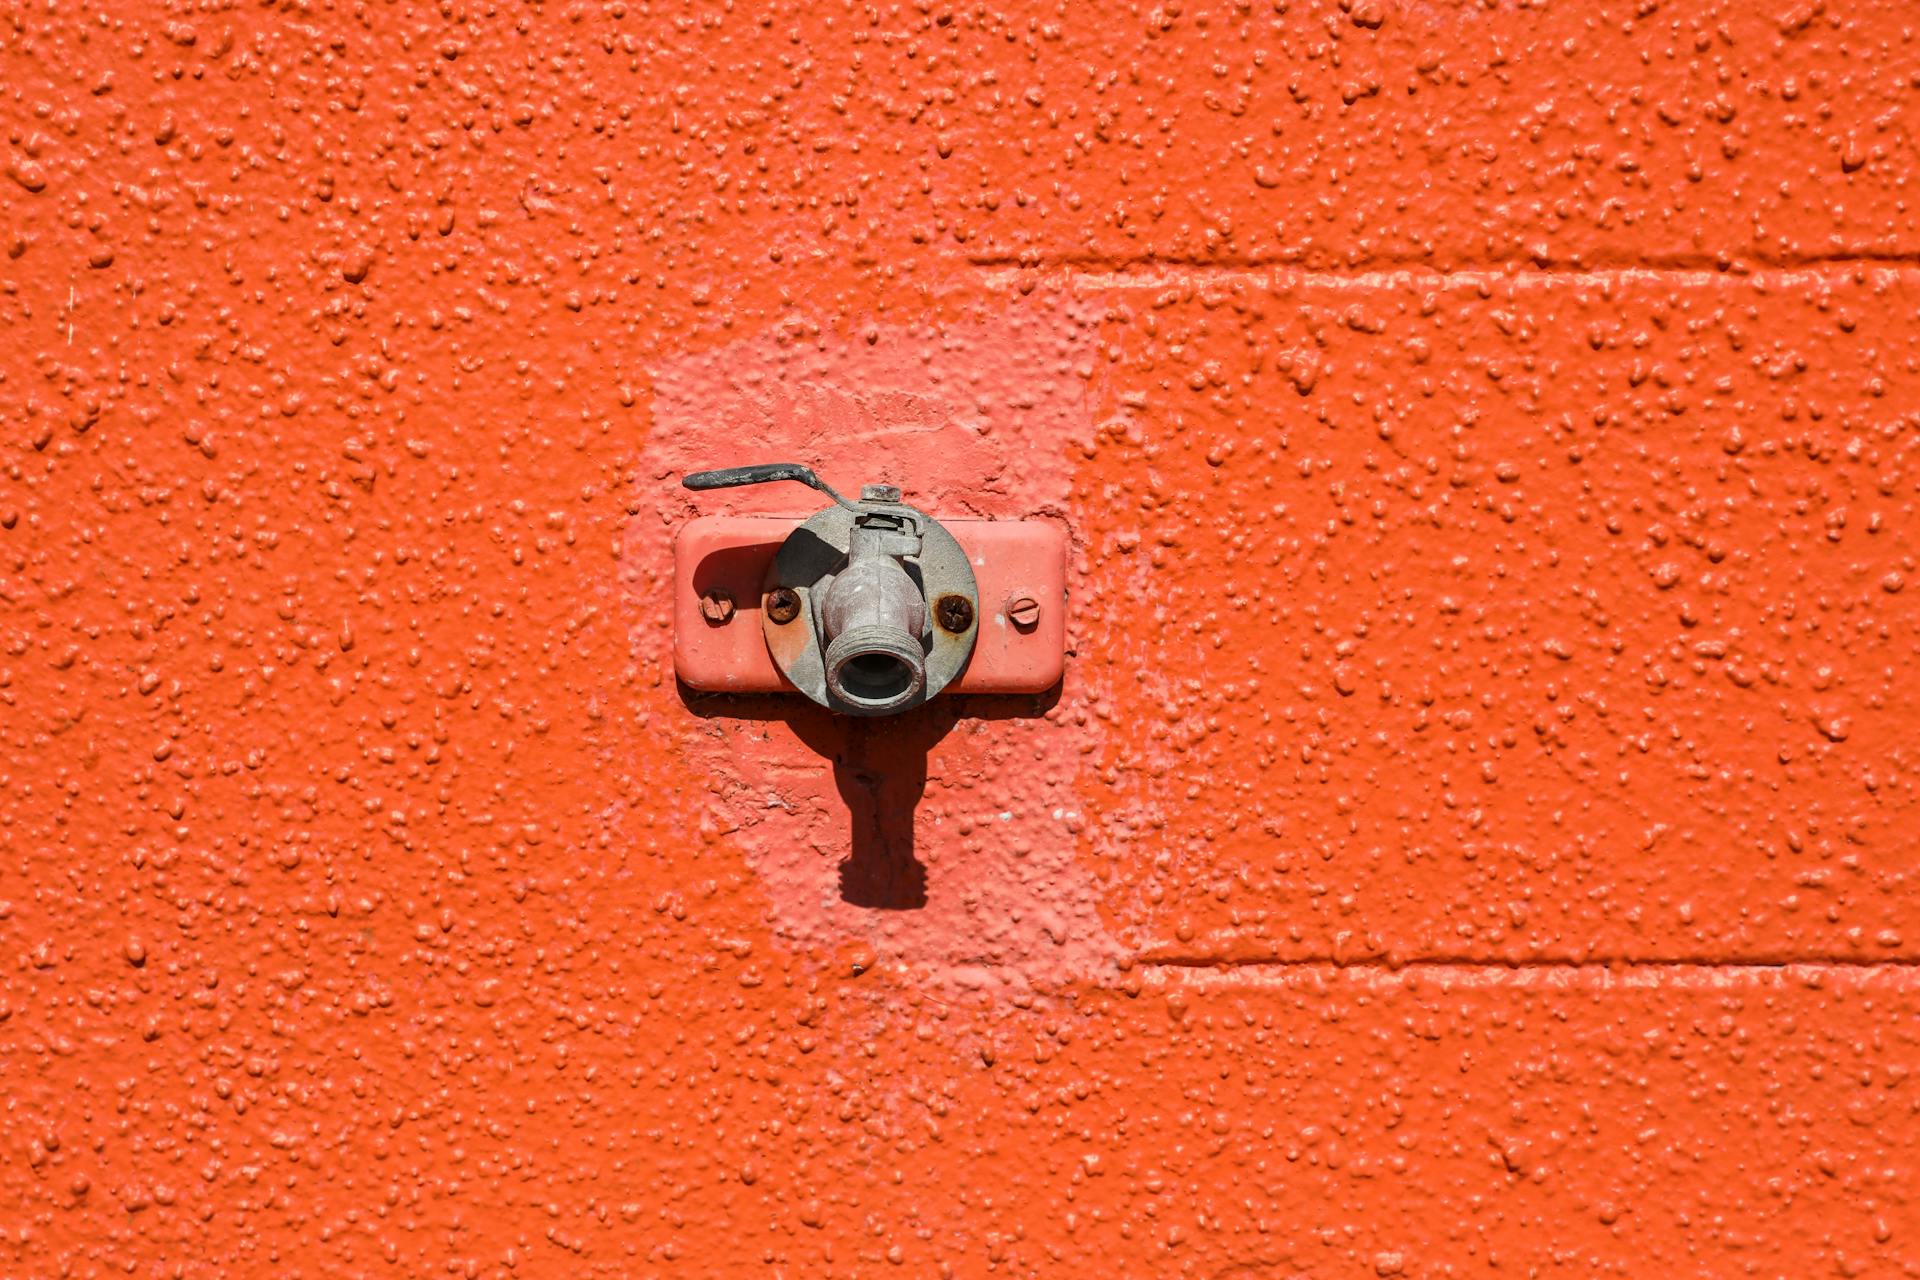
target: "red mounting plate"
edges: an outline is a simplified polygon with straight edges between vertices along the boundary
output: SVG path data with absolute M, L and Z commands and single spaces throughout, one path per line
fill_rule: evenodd
M 698 690 L 741 693 L 794 691 L 769 655 L 761 617 L 762 587 L 775 552 L 804 518 L 711 516 L 689 521 L 676 539 L 674 583 L 675 668 L 680 681 Z M 1062 527 L 1036 520 L 959 520 L 940 521 L 968 553 L 979 589 L 979 632 L 968 666 L 947 690 L 960 693 L 1042 692 L 1060 682 L 1064 666 L 1067 539 Z M 725 592 L 736 604 L 731 617 L 721 624 L 703 616 L 702 599 L 709 592 Z M 1007 616 L 1009 604 L 1024 597 L 1039 603 L 1039 616 L 1032 630 L 1022 632 Z

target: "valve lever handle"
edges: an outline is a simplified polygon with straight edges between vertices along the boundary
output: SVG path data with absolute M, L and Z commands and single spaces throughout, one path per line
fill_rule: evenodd
M 706 490 L 787 480 L 802 483 L 826 495 L 842 507 L 856 511 L 862 510 L 822 480 L 808 467 L 795 463 L 770 463 L 703 471 L 684 475 L 682 483 L 689 490 Z

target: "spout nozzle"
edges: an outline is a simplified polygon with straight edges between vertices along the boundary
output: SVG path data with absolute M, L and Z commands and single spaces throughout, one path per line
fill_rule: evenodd
M 824 657 L 828 690 L 849 709 L 859 714 L 880 715 L 898 710 L 917 700 L 925 685 L 925 658 L 919 641 L 903 628 L 884 625 L 855 626 L 835 636 Z

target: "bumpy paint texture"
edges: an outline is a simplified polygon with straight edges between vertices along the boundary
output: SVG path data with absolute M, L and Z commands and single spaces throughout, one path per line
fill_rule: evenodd
M 24 1276 L 876 1276 L 1915 1276 L 1920 1250 L 1920 14 L 1902 0 L 907 3 L 30 2 L 0 19 L 0 1274 Z M 839 722 L 798 699 L 695 695 L 672 679 L 672 536 L 697 512 L 805 513 L 805 492 L 682 493 L 683 470 L 791 457 L 844 486 L 891 480 L 936 514 L 1054 520 L 1073 532 L 1068 677 L 1050 695 L 946 700 L 886 723 Z

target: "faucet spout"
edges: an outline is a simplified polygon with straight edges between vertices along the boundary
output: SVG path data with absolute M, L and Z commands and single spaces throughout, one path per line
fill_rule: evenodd
M 860 714 L 883 715 L 916 702 L 924 689 L 928 611 L 926 596 L 902 559 L 919 553 L 919 538 L 910 521 L 887 511 L 863 513 L 850 532 L 848 566 L 835 577 L 821 600 L 819 620 L 827 645 L 824 660 L 827 689 L 850 709 Z

